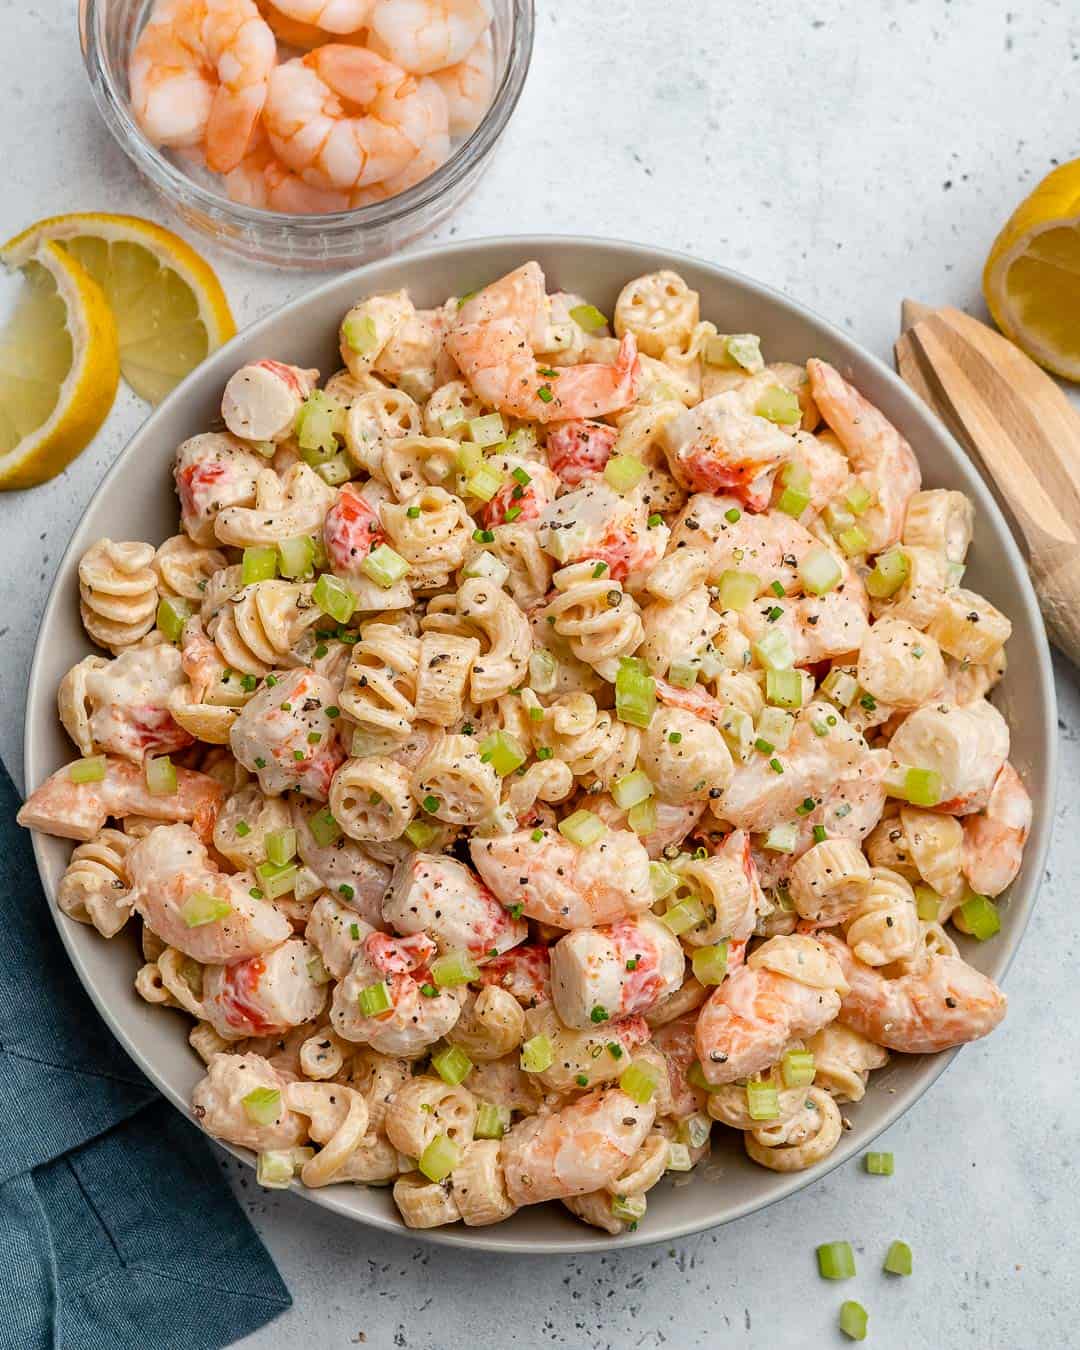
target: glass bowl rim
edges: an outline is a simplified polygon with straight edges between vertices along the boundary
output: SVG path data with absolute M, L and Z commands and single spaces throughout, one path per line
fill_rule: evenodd
M 83 59 L 97 107 L 115 140 L 141 172 L 173 201 L 179 200 L 211 217 L 227 217 L 233 224 L 257 230 L 279 229 L 309 235 L 388 226 L 435 206 L 468 172 L 489 157 L 511 118 L 523 91 L 532 60 L 535 31 L 535 0 L 506 0 L 512 23 L 506 65 L 489 107 L 480 123 L 437 170 L 419 183 L 382 202 L 333 213 L 289 213 L 247 206 L 201 185 L 185 173 L 147 140 L 133 118 L 111 64 L 103 52 L 99 25 L 110 0 L 79 0 L 79 34 Z

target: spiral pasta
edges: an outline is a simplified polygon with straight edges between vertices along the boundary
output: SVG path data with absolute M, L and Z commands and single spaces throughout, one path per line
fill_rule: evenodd
M 831 1094 L 839 1102 L 859 1102 L 865 1094 L 868 1077 L 871 1071 L 884 1066 L 888 1061 L 888 1052 L 854 1029 L 839 1022 L 834 1022 L 819 1031 L 808 1040 L 806 1048 L 814 1055 L 815 1085 Z
M 288 657 L 307 629 L 319 621 L 322 615 L 312 600 L 313 585 L 268 579 L 243 588 L 237 596 L 223 605 L 209 622 L 207 630 L 228 668 L 262 677 L 279 666 L 292 664 Z
M 498 698 L 524 680 L 532 647 L 532 639 L 528 621 L 511 598 L 488 581 L 474 578 L 464 582 L 455 596 L 437 596 L 430 604 L 422 626 L 425 631 L 449 632 L 462 637 L 475 637 L 481 643 L 481 653 L 474 660 L 470 674 L 470 696 L 473 702 L 482 703 Z
M 274 545 L 303 536 L 320 532 L 327 512 L 336 499 L 336 491 L 330 487 L 305 463 L 298 463 L 289 468 L 281 479 L 270 469 L 258 474 L 255 505 L 227 507 L 218 514 L 215 524 L 216 537 L 221 543 L 241 548 Z
M 421 645 L 417 639 L 393 624 L 373 621 L 362 628 L 348 667 L 340 695 L 340 705 L 366 737 L 385 737 L 392 743 L 408 737 L 416 714 L 415 704 Z
M 123 928 L 131 914 L 130 888 L 125 866 L 125 859 L 134 841 L 131 837 L 118 830 L 106 828 L 100 831 L 94 839 L 77 846 L 58 886 L 57 903 L 64 913 L 80 922 L 92 924 L 104 937 L 111 938 Z
M 875 868 L 871 871 L 869 884 L 846 919 L 845 928 L 846 941 L 857 959 L 868 965 L 881 966 L 910 957 L 915 951 L 919 935 L 914 893 L 911 886 L 902 876 L 885 868 Z
M 425 486 L 399 504 L 384 504 L 381 510 L 383 524 L 392 547 L 410 563 L 409 580 L 414 589 L 427 590 L 445 585 L 451 573 L 462 565 L 470 544 L 474 526 L 461 499 L 438 486 Z
M 644 638 L 644 629 L 636 604 L 619 583 L 606 574 L 597 577 L 594 563 L 586 561 L 562 568 L 553 577 L 556 596 L 545 609 L 545 616 L 552 621 L 556 633 L 567 640 L 571 650 L 578 659 L 593 667 L 604 679 L 613 680 L 617 671 L 619 659 L 635 653 Z
M 556 759 L 566 764 L 575 777 L 607 787 L 617 778 L 631 771 L 639 753 L 641 738 L 638 729 L 616 719 L 610 711 L 598 709 L 594 697 L 585 693 L 565 694 L 556 699 L 545 709 L 530 689 L 522 693 L 523 706 L 539 713 L 541 718 L 530 723 L 530 731 L 536 744 L 550 751 Z
M 434 631 L 425 633 L 420 641 L 417 668 L 415 712 L 420 719 L 441 727 L 449 727 L 458 721 L 462 715 L 471 669 L 480 652 L 480 642 L 475 638 L 458 636 L 451 633 Z
M 427 813 L 442 821 L 454 824 L 477 824 L 491 816 L 499 804 L 500 790 L 498 776 L 490 763 L 484 761 L 475 737 L 463 735 L 443 735 L 434 744 L 413 772 L 411 780 L 412 793 Z
M 361 394 L 351 404 L 344 419 L 344 439 L 348 455 L 358 467 L 378 477 L 383 478 L 383 455 L 388 444 L 403 437 L 420 435 L 422 428 L 422 419 L 419 406 L 409 395 L 398 389 L 382 387 Z
M 195 603 L 200 602 L 211 577 L 227 566 L 226 556 L 220 549 L 198 545 L 187 534 L 178 534 L 165 541 L 156 551 L 153 564 L 158 580 L 158 590 L 161 595 L 177 596 Z
M 391 758 L 383 756 L 369 756 L 364 758 L 348 760 L 336 771 L 331 785 L 329 805 L 335 820 L 350 837 L 364 841 L 386 842 L 400 838 L 415 813 L 408 770 Z
M 679 275 L 667 269 L 637 277 L 624 287 L 617 300 L 614 313 L 614 329 L 619 338 L 629 331 L 635 335 L 640 352 L 657 359 L 662 358 L 666 350 L 687 340 L 699 321 L 699 297 Z
M 781 1125 L 755 1129 L 744 1134 L 744 1145 L 747 1153 L 754 1161 L 774 1171 L 791 1172 L 806 1170 L 821 1161 L 831 1153 L 839 1141 L 842 1133 L 842 1119 L 838 1108 L 832 1096 L 819 1087 L 813 1086 L 805 1090 L 805 1104 L 796 1115 Z
M 150 545 L 139 543 L 125 543 L 102 539 L 90 547 L 79 562 L 80 596 L 80 612 L 86 633 L 96 644 L 117 653 L 133 645 L 148 633 L 153 626 L 158 602 L 157 577 L 153 569 L 154 551 Z

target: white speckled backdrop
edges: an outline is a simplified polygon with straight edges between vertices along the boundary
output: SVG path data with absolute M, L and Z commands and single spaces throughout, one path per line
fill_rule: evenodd
M 434 238 L 543 230 L 605 234 L 673 246 L 740 269 L 803 300 L 887 358 L 903 295 L 980 310 L 979 271 L 995 231 L 1022 195 L 1054 164 L 1077 153 L 1075 87 L 1080 68 L 1080 13 L 1074 0 L 814 0 L 736 5 L 714 0 L 538 0 L 537 48 L 528 87 L 493 168 L 461 215 Z M 870 1312 L 870 1343 L 880 1350 L 1050 1350 L 1076 1343 L 1078 1084 L 1073 1031 L 1080 1014 L 1073 873 L 1080 859 L 1080 692 L 1076 671 L 1058 662 L 1063 758 L 1055 846 L 1039 907 L 1007 982 L 1011 1016 L 991 1040 L 969 1048 L 927 1097 L 879 1142 L 897 1156 L 893 1178 L 872 1178 L 851 1164 L 775 1209 L 671 1247 L 543 1262 L 463 1255 L 356 1228 L 293 1197 L 257 1192 L 247 1173 L 233 1181 L 295 1295 L 293 1311 L 244 1343 L 245 1350 L 405 1346 L 412 1350 L 503 1350 L 503 1346 L 791 1348 L 842 1344 L 835 1315 L 843 1298 L 858 1298 Z M 99 123 L 80 67 L 73 0 L 0 0 L 0 47 L 8 57 L 0 98 L 0 139 L 7 182 L 0 199 L 0 238 L 47 213 L 111 208 L 158 217 L 159 207 Z M 93 488 L 146 409 L 123 393 L 103 434 L 61 478 L 32 492 L 0 497 L 5 563 L 0 579 L 0 753 L 19 777 L 24 687 L 39 613 L 58 557 Z M 243 267 L 214 257 L 241 324 L 299 293 L 310 279 Z M 817 1279 L 813 1246 L 840 1237 L 853 1242 L 860 1274 L 842 1286 Z M 905 1281 L 879 1273 L 887 1243 L 899 1236 L 912 1244 L 916 1273 Z

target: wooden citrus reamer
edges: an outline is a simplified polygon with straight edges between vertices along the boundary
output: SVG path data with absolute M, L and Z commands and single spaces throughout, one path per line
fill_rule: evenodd
M 906 300 L 902 312 L 902 333 L 895 345 L 896 366 L 902 378 L 938 415 L 972 457 L 1005 514 L 1027 562 L 1051 642 L 1080 666 L 1080 417 L 1057 384 L 1009 340 L 972 317 L 952 307 L 934 309 Z

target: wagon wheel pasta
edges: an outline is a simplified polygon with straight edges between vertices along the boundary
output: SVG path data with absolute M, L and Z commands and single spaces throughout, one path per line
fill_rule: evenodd
M 924 488 L 912 449 L 877 410 L 825 362 L 767 364 L 755 335 L 720 333 L 683 279 L 667 271 L 629 280 L 615 307 L 614 336 L 583 297 L 548 295 L 540 267 L 530 262 L 473 296 L 422 312 L 404 292 L 357 299 L 340 332 L 345 367 L 320 390 L 316 372 L 265 361 L 239 370 L 222 397 L 227 427 L 186 440 L 175 456 L 181 530 L 159 545 L 99 540 L 79 564 L 81 611 L 95 649 L 63 678 L 57 704 L 74 758 L 30 795 L 19 819 L 76 843 L 57 895 L 62 912 L 110 937 L 137 915 L 143 958 L 131 975 L 142 998 L 191 1021 L 190 1046 L 206 1068 L 192 1101 L 207 1131 L 256 1152 L 263 1186 L 388 1185 L 406 1226 L 489 1225 L 546 1200 L 612 1236 L 634 1230 L 670 1171 L 693 1173 L 716 1131 L 740 1136 L 748 1161 L 779 1172 L 815 1167 L 841 1139 L 840 1103 L 859 1103 L 890 1052 L 930 1053 L 988 1033 L 1004 1015 L 1005 997 L 960 954 L 997 931 L 1000 904 L 1021 865 L 1032 813 L 1002 713 L 987 699 L 1004 673 L 1009 619 L 960 581 L 973 536 L 974 510 L 962 493 Z

